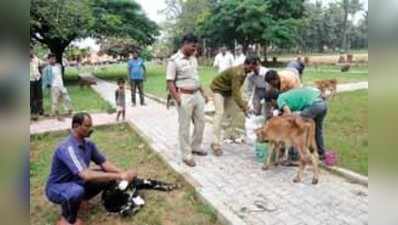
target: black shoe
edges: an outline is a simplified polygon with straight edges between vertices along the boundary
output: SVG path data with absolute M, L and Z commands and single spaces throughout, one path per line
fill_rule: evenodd
M 185 160 L 184 158 L 183 162 L 188 166 L 191 167 L 195 167 L 196 165 L 195 161 L 193 159 L 189 160 Z
M 206 156 L 209 154 L 207 152 L 201 151 L 192 151 L 192 154 L 200 156 Z

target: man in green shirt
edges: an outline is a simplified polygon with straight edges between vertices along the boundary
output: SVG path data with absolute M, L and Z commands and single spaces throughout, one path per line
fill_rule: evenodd
M 244 64 L 229 68 L 221 73 L 216 77 L 215 77 L 210 86 L 213 93 L 214 98 L 215 114 L 213 124 L 213 141 L 211 147 L 214 152 L 216 156 L 222 155 L 221 142 L 221 127 L 222 119 L 224 115 L 224 109 L 231 117 L 232 121 L 236 121 L 236 116 L 239 110 L 236 105 L 247 115 L 248 109 L 247 102 L 242 99 L 241 92 L 241 88 L 246 78 L 247 74 L 256 71 L 258 67 L 258 59 L 254 57 L 250 57 L 245 60 Z
M 297 112 L 300 116 L 313 119 L 316 125 L 316 140 L 318 151 L 319 156 L 322 161 L 324 158 L 325 150 L 323 134 L 323 122 L 325 117 L 327 113 L 327 105 L 326 101 L 322 98 L 319 90 L 315 88 L 309 87 L 304 87 L 290 90 L 279 95 L 277 101 L 278 108 L 288 115 L 293 112 Z

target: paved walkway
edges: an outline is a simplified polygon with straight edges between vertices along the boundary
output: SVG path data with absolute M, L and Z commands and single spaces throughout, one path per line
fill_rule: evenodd
M 71 128 L 71 119 L 72 118 L 68 117 L 63 121 L 59 121 L 55 118 L 52 119 L 42 120 L 35 122 L 31 123 L 30 128 L 30 134 L 39 134 L 49 132 L 59 131 L 66 130 Z M 96 126 L 109 124 L 116 123 L 115 119 L 115 115 L 111 114 L 103 113 L 92 113 L 93 121 L 93 122 Z
M 241 225 L 343 225 L 351 224 L 355 225 L 368 224 L 368 188 L 357 184 L 349 183 L 344 179 L 326 172 L 322 171 L 320 182 L 317 186 L 311 185 L 311 172 L 307 170 L 304 182 L 296 185 L 291 181 L 296 172 L 296 168 L 279 167 L 266 172 L 261 170 L 261 164 L 255 161 L 255 153 L 246 145 L 224 144 L 225 154 L 221 157 L 216 157 L 212 154 L 206 157 L 196 157 L 197 164 L 196 168 L 190 168 L 182 164 L 177 142 L 177 114 L 174 108 L 167 110 L 165 106 L 147 98 L 147 106 L 128 107 L 127 114 L 128 122 L 141 134 L 148 140 L 153 149 L 159 153 L 166 162 L 177 171 L 185 176 L 189 182 L 195 186 L 199 194 L 210 204 L 217 209 L 220 217 L 226 224 Z M 114 91 L 117 85 L 99 80 L 93 88 L 112 104 L 114 104 Z M 209 151 L 212 131 L 211 124 L 206 125 L 203 148 Z M 109 117 L 109 115 L 95 114 L 94 119 L 95 124 L 113 121 L 115 117 Z M 30 131 L 45 129 L 44 126 L 32 125 Z M 265 206 L 268 210 L 262 210 L 260 206 Z M 125 100 L 130 104 L 129 97 Z M 59 125 L 52 123 L 54 127 Z M 126 96 L 130 95 L 129 90 Z
M 337 87 L 337 92 L 346 92 L 359 90 L 368 89 L 368 81 L 364 81 L 362 82 L 350 83 L 342 84 L 338 84 Z

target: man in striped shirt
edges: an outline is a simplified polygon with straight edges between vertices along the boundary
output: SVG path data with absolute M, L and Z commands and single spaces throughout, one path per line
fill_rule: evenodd
M 47 198 L 52 202 L 61 206 L 62 212 L 61 218 L 58 222 L 59 225 L 82 224 L 81 220 L 77 219 L 78 211 L 82 202 L 91 199 L 103 190 L 113 181 L 127 180 L 132 181 L 136 175 L 133 170 L 124 171 L 120 169 L 107 160 L 98 150 L 95 144 L 87 139 L 92 133 L 92 121 L 91 116 L 87 113 L 76 113 L 72 119 L 72 129 L 71 133 L 65 140 L 60 143 L 55 151 L 52 162 L 52 166 L 45 190 Z M 101 168 L 95 169 L 90 168 L 91 160 Z

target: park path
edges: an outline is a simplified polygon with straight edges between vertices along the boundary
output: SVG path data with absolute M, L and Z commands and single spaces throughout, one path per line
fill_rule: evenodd
M 338 93 L 343 92 L 347 92 L 359 90 L 368 89 L 368 81 L 361 81 L 363 82 L 348 83 L 342 84 L 338 84 L 337 87 L 337 91 Z
M 281 167 L 266 171 L 261 170 L 261 164 L 256 161 L 255 153 L 246 144 L 224 144 L 225 154 L 221 157 L 216 157 L 211 153 L 206 157 L 194 157 L 198 165 L 194 168 L 190 168 L 181 163 L 177 140 L 177 112 L 173 107 L 168 111 L 164 105 L 150 99 L 146 99 L 147 106 L 130 107 L 130 91 L 126 92 L 128 108 L 126 117 L 129 124 L 148 141 L 152 148 L 174 169 L 181 174 L 192 184 L 203 199 L 215 208 L 220 218 L 225 224 L 242 225 L 343 225 L 349 224 L 354 225 L 368 224 L 368 188 L 358 184 L 351 183 L 340 177 L 322 170 L 320 182 L 317 186 L 311 185 L 311 172 L 307 170 L 304 182 L 299 184 L 295 184 L 291 181 L 296 172 L 296 168 Z M 114 92 L 117 84 L 99 80 L 93 88 L 106 100 L 114 106 Z M 64 129 L 70 126 L 70 122 L 56 123 L 56 121 L 41 121 L 31 125 L 31 133 L 48 129 L 52 130 L 62 125 Z M 114 122 L 115 115 L 101 114 L 93 114 L 94 125 Z M 210 144 L 212 133 L 211 124 L 207 123 L 204 136 L 203 149 L 210 152 Z

